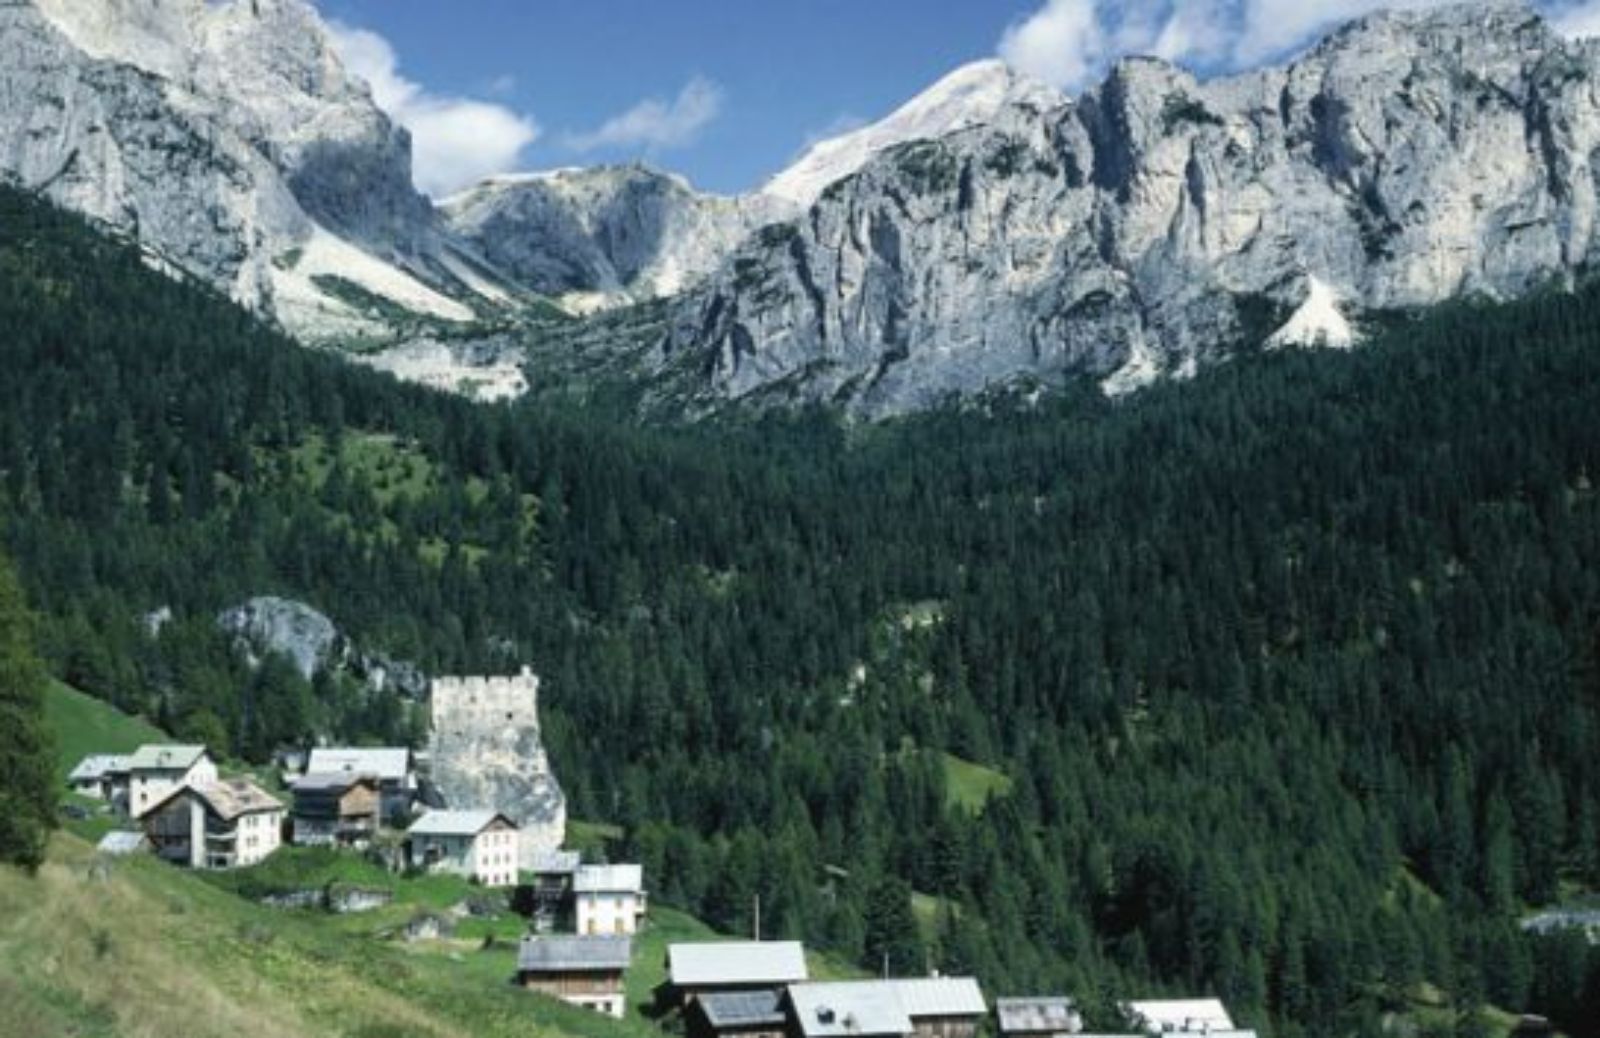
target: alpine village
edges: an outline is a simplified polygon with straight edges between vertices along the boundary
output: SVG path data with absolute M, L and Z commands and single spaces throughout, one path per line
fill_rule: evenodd
M 572 4 L 410 0 L 0 0 L 0 1038 L 1600 1038 L 1600 0 L 680 0 Z

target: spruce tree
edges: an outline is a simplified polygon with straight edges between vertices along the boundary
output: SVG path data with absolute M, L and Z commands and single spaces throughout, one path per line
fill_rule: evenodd
M 53 744 L 45 725 L 43 713 L 46 673 L 33 648 L 33 622 L 9 562 L 0 557 L 0 861 L 34 870 L 42 863 L 50 830 L 54 827 L 56 802 L 53 778 Z

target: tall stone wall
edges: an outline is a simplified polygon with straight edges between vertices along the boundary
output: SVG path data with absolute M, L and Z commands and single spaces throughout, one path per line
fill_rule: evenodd
M 539 678 L 527 667 L 519 675 L 508 677 L 442 677 L 433 679 L 431 693 L 431 733 L 432 779 L 451 809 L 494 809 L 505 813 L 521 827 L 521 857 L 526 868 L 535 856 L 559 847 L 565 838 L 566 800 L 549 764 L 543 743 L 538 715 Z

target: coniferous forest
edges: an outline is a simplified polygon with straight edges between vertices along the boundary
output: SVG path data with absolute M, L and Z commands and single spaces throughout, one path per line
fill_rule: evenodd
M 1271 1035 L 1375 1034 L 1400 997 L 1426 983 L 1456 1001 L 1546 1013 L 1572 1036 L 1600 1036 L 1600 954 L 1579 936 L 1531 937 L 1517 923 L 1528 910 L 1600 887 L 1600 289 L 1396 321 L 1359 352 L 1248 355 L 1188 382 L 1109 402 L 1089 385 L 1026 406 L 1008 396 L 874 427 L 819 411 L 647 426 L 601 406 L 472 406 L 297 348 L 217 297 L 147 271 L 137 251 L 13 191 L 0 201 L 0 529 L 40 621 L 40 649 L 57 677 L 245 761 L 315 738 L 420 739 L 419 710 L 330 676 L 308 684 L 280 660 L 250 669 L 214 625 L 217 612 L 255 594 L 283 594 L 323 609 L 360 643 L 440 672 L 486 672 L 532 663 L 545 678 L 546 733 L 575 817 L 618 825 L 661 899 L 743 932 L 758 894 L 766 936 L 796 935 L 877 969 L 976 971 L 992 994 L 1071 991 L 1096 1011 L 1130 993 L 1218 993 Z M 987 804 L 952 795 L 952 774 L 996 772 Z M 1482 1021 L 1463 1012 L 1446 1033 L 1481 1034 Z

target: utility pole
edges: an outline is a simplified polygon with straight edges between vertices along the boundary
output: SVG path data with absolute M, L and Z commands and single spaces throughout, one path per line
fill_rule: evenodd
M 754 895 L 753 930 L 754 940 L 759 943 L 762 939 L 761 924 L 761 903 L 760 894 Z

